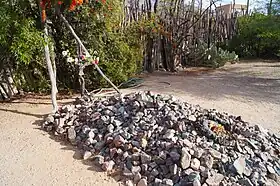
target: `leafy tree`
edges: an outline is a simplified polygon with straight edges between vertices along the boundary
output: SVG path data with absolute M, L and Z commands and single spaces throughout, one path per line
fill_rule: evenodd
M 238 21 L 239 25 L 238 34 L 230 41 L 228 46 L 231 51 L 234 51 L 242 57 L 262 57 L 266 58 L 277 57 L 279 56 L 280 46 L 279 47 L 280 37 L 280 20 L 278 16 L 268 16 L 260 13 L 256 13 L 251 16 L 240 17 Z

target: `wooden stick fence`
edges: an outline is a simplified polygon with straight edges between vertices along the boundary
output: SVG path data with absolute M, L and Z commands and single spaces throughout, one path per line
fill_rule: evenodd
M 133 1 L 127 2 L 124 8 L 124 17 L 122 25 L 124 29 L 131 23 L 135 21 L 149 21 L 153 23 L 158 22 L 163 29 L 155 34 L 148 31 L 148 32 L 143 33 L 142 38 L 145 44 L 144 49 L 144 56 L 143 65 L 145 70 L 151 72 L 155 69 L 159 69 L 160 66 L 170 71 L 174 71 L 177 66 L 181 64 L 186 65 L 196 65 L 195 61 L 191 64 L 185 61 L 188 54 L 195 53 L 199 47 L 199 43 L 206 43 L 209 49 L 213 45 L 219 46 L 218 45 L 231 39 L 237 33 L 237 16 L 239 15 L 235 9 L 235 2 L 231 7 L 230 13 L 225 13 L 221 7 L 221 5 L 217 6 L 215 2 L 211 1 L 207 8 L 202 8 L 202 0 L 196 5 L 194 0 L 192 0 L 189 4 L 185 4 L 184 0 L 155 0 L 153 4 L 151 0 L 145 0 L 143 4 L 138 0 Z M 245 15 L 246 10 L 242 10 L 241 15 Z

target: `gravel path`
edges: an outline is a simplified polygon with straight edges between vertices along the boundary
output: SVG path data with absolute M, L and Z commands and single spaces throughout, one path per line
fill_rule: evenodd
M 119 185 L 114 179 L 92 167 L 90 163 L 79 160 L 79 153 L 69 145 L 52 140 L 49 135 L 39 129 L 38 124 L 46 114 L 50 111 L 49 98 L 43 98 L 39 99 L 28 99 L 16 101 L 12 103 L 0 105 L 0 134 L 1 138 L 0 143 L 0 185 L 95 185 L 103 185 L 110 186 Z M 148 76 L 144 85 L 138 89 L 144 90 L 148 89 L 157 92 L 170 93 L 191 103 L 198 104 L 206 108 L 214 108 L 237 115 L 242 115 L 242 118 L 252 123 L 260 124 L 267 128 L 280 132 L 280 63 L 249 63 L 247 64 L 238 64 L 227 66 L 217 71 L 196 72 L 195 70 L 180 73 L 176 75 L 166 75 L 166 73 L 156 73 L 152 76 Z M 71 100 L 64 100 L 60 103 L 66 103 Z M 126 93 L 134 90 L 125 90 Z M 165 82 L 170 82 L 170 86 Z

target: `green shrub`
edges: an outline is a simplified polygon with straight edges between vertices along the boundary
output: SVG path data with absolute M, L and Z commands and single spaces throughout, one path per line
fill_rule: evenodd
M 140 42 L 140 38 L 137 34 L 132 34 L 133 26 L 129 27 L 124 30 L 119 27 L 121 20 L 121 3 L 113 0 L 108 0 L 105 5 L 101 6 L 99 5 L 97 9 L 94 1 L 77 8 L 76 11 L 65 14 L 67 19 L 73 27 L 78 36 L 80 37 L 92 55 L 95 50 L 100 58 L 99 65 L 101 69 L 110 80 L 115 84 L 119 84 L 127 80 L 131 76 L 136 73 L 139 65 L 142 59 L 142 55 Z M 60 22 L 56 22 L 55 25 L 56 29 L 54 33 L 54 38 L 60 38 L 60 40 L 56 40 L 56 53 L 60 54 L 65 50 L 69 50 L 73 57 L 77 57 L 77 45 L 73 37 L 67 28 Z M 72 64 L 67 64 L 65 59 L 60 56 L 56 56 L 59 61 L 58 70 L 64 71 L 65 66 L 71 66 L 68 71 L 69 72 L 62 73 L 72 77 L 67 79 L 58 74 L 58 79 L 65 83 L 66 86 L 77 89 L 71 82 L 79 80 L 77 76 L 73 76 L 74 73 L 78 75 L 77 68 Z M 90 66 L 85 68 L 85 78 L 87 87 L 90 89 L 108 85 L 107 81 L 97 73 L 93 66 Z M 110 11 L 108 11 L 108 5 L 110 5 Z
M 269 16 L 261 14 L 256 13 L 251 16 L 238 17 L 238 33 L 234 38 L 227 43 L 229 44 L 224 46 L 230 51 L 234 51 L 241 57 L 252 57 L 271 58 L 279 56 L 280 44 L 279 46 L 280 38 L 280 18 L 277 16 Z

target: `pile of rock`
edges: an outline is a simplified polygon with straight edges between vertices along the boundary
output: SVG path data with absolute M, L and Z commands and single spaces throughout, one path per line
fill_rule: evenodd
M 220 113 L 215 110 L 207 110 L 200 107 L 179 101 L 170 96 L 157 95 L 150 92 L 142 92 L 120 97 L 111 97 L 106 99 L 90 100 L 80 99 L 78 104 L 64 106 L 54 115 L 48 117 L 43 126 L 49 132 L 53 131 L 57 135 L 62 136 L 84 151 L 84 159 L 90 159 L 102 167 L 103 171 L 120 170 L 128 185 L 144 186 L 149 185 L 170 186 L 174 185 L 183 186 L 191 185 L 196 186 L 243 185 L 247 186 L 260 185 L 269 185 L 274 186 L 280 184 L 280 161 L 279 157 L 280 145 L 280 136 L 268 132 L 260 126 L 250 126 L 239 117 L 232 116 L 225 113 Z

